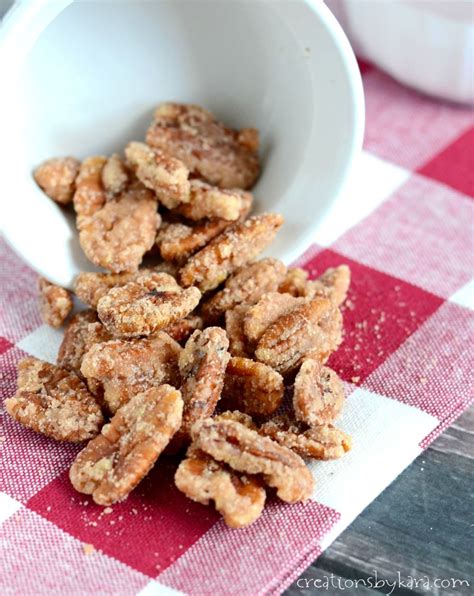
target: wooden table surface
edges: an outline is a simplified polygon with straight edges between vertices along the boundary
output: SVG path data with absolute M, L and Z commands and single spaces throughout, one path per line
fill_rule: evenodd
M 474 595 L 474 517 L 473 512 L 474 476 L 474 406 L 449 428 L 396 479 L 287 590 L 285 596 L 305 595 L 318 593 L 329 595 L 379 593 L 401 595 L 413 594 Z M 374 570 L 378 580 L 397 582 L 399 573 L 403 583 L 394 588 L 391 582 L 376 590 L 370 587 L 369 578 L 374 578 Z M 444 587 L 432 585 L 437 577 L 441 580 L 461 579 L 469 582 Z M 357 579 L 366 581 L 355 589 L 353 581 Z M 410 576 L 420 581 L 410 584 Z

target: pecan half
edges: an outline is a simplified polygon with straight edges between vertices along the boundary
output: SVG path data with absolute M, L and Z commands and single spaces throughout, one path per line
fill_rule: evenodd
M 195 179 L 190 181 L 190 195 L 189 202 L 180 205 L 173 211 L 191 220 L 212 219 L 222 219 L 228 221 L 236 221 L 240 216 L 245 203 L 251 203 L 253 199 L 251 194 L 245 191 L 238 189 L 222 189 L 208 184 L 200 180 Z
M 200 301 L 201 293 L 197 288 L 193 287 L 184 290 L 178 286 L 173 277 L 164 273 L 149 273 L 138 277 L 123 286 L 111 289 L 106 295 L 99 300 L 97 308 L 99 317 L 106 328 L 115 335 L 121 337 L 136 337 L 151 334 L 166 327 L 191 313 Z
M 56 158 L 50 159 L 42 163 L 34 172 L 34 179 L 44 192 L 52 199 L 61 205 L 65 205 L 71 202 L 75 189 L 75 181 L 79 171 L 80 166 L 80 162 L 76 159 L 72 157 L 66 157 L 62 158 Z
M 334 371 L 315 360 L 305 359 L 295 378 L 293 401 L 294 410 L 296 419 L 309 425 L 314 426 L 331 422 L 337 417 L 344 403 L 344 387 L 342 381 Z
M 256 358 L 284 375 L 294 371 L 300 364 L 305 356 L 310 356 L 324 362 L 331 352 L 335 350 L 341 341 L 342 323 L 339 311 L 329 299 L 319 298 L 302 305 L 289 313 L 281 317 L 266 330 L 259 341 L 255 353 Z
M 55 285 L 40 277 L 38 280 L 38 286 L 40 302 L 40 311 L 43 321 L 50 326 L 57 328 L 61 326 L 73 308 L 72 293 L 61 287 Z
M 229 343 L 225 331 L 217 327 L 209 327 L 202 331 L 195 331 L 188 340 L 179 358 L 179 368 L 183 381 L 180 389 L 183 397 L 184 403 L 183 423 L 179 433 L 182 437 L 188 438 L 191 428 L 195 422 L 211 415 L 214 411 L 217 403 L 221 395 L 226 367 L 229 359 L 228 347 Z
M 176 271 L 172 265 L 168 263 L 161 263 L 150 268 L 143 268 L 136 272 L 109 273 L 81 272 L 76 276 L 74 286 L 74 291 L 77 297 L 92 308 L 97 309 L 98 301 L 104 296 L 113 288 L 122 286 L 142 275 L 153 273 L 166 273 L 173 276 Z
M 250 305 L 255 303 L 265 294 L 276 290 L 284 277 L 287 268 L 281 261 L 271 258 L 265 258 L 240 268 L 226 280 L 224 288 L 203 304 L 202 309 L 203 316 L 209 321 L 216 321 L 225 312 L 240 304 Z
M 133 396 L 151 387 L 167 383 L 178 386 L 180 382 L 180 377 L 178 367 L 178 359 L 182 349 L 179 345 L 164 332 L 160 332 L 150 337 L 137 340 L 114 340 L 93 345 L 85 355 L 82 361 L 81 372 L 89 383 L 98 384 L 103 387 L 103 398 L 111 413 L 115 412 Z
M 73 316 L 65 331 L 63 339 L 58 352 L 57 364 L 66 369 L 75 372 L 78 376 L 82 376 L 80 370 L 83 358 L 85 354 L 94 344 L 109 341 L 112 337 L 98 320 L 95 311 L 90 310 L 80 312 Z
M 223 407 L 237 409 L 251 415 L 263 416 L 273 414 L 281 404 L 284 392 L 283 379 L 280 374 L 264 364 L 246 358 L 232 357 L 227 366 L 222 394 Z
M 247 305 L 239 305 L 225 313 L 225 326 L 227 335 L 229 339 L 229 350 L 232 356 L 246 357 L 250 355 L 250 349 L 245 335 L 243 326 L 248 307 Z
M 282 215 L 267 213 L 251 217 L 244 222 L 239 223 L 227 228 L 200 251 L 192 256 L 180 271 L 180 278 L 185 287 L 195 285 L 203 291 L 214 289 L 237 269 L 252 260 L 272 242 L 277 231 L 283 223 Z
M 76 490 L 85 494 L 91 494 L 94 501 L 100 505 L 109 505 L 125 499 L 128 495 L 147 474 L 181 424 L 183 404 L 179 391 L 168 385 L 148 389 L 148 390 L 135 396 L 117 412 L 110 422 L 103 427 L 101 433 L 94 439 L 79 453 L 70 469 L 70 480 Z
M 127 145 L 125 152 L 127 162 L 141 182 L 148 188 L 154 191 L 159 201 L 166 207 L 170 209 L 190 200 L 190 183 L 188 179 L 189 171 L 183 162 L 160 150 L 152 148 L 143 143 L 132 142 Z
M 226 524 L 232 528 L 239 528 L 247 526 L 255 521 L 262 513 L 266 497 L 266 492 L 260 480 L 256 477 L 237 473 L 222 462 L 218 462 L 201 450 L 191 446 L 188 450 L 186 457 L 180 464 L 175 475 L 175 483 L 178 489 L 191 499 L 207 506 L 212 499 L 217 511 L 221 513 Z
M 130 181 L 130 172 L 118 154 L 114 154 L 110 157 L 109 157 L 102 170 L 101 175 L 102 183 L 105 191 L 111 195 L 117 194 L 124 191 Z
M 167 103 L 157 107 L 154 116 L 154 120 L 149 129 L 146 136 L 147 143 L 184 162 L 192 173 L 210 183 L 223 188 L 250 188 L 256 180 L 260 171 L 258 152 L 259 141 L 257 130 L 248 128 L 237 131 L 226 127 L 209 112 L 195 105 Z
M 313 477 L 301 458 L 290 450 L 284 447 L 267 437 L 260 436 L 257 432 L 234 420 L 223 420 L 208 418 L 196 424 L 192 430 L 192 437 L 196 446 L 217 460 L 226 463 L 235 470 L 250 474 L 262 474 L 264 479 L 267 484 L 276 488 L 278 496 L 283 500 L 291 503 L 308 499 L 313 489 L 314 483 Z
M 6 409 L 10 416 L 25 426 L 37 432 L 58 440 L 77 442 L 89 439 L 98 433 L 103 422 L 103 417 L 99 406 L 82 381 L 74 373 L 35 358 L 29 357 L 19 362 L 18 367 L 19 375 L 17 383 L 18 387 L 16 394 L 5 402 Z
M 278 416 L 267 422 L 260 427 L 259 432 L 264 435 L 269 437 L 281 445 L 286 447 L 303 457 L 325 460 L 340 458 L 351 449 L 352 441 L 350 437 L 342 431 L 329 424 L 316 426 L 308 429 L 304 424 L 293 420 L 286 416 Z
M 289 313 L 306 302 L 305 298 L 296 298 L 289 294 L 282 294 L 275 292 L 270 292 L 262 296 L 257 303 L 249 307 L 246 312 L 243 321 L 243 331 L 250 344 L 255 345 L 260 339 L 265 331 L 275 322 L 281 317 Z

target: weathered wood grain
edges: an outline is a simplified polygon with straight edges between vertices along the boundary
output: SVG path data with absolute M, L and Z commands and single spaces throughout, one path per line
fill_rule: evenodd
M 323 579 L 332 573 L 344 579 L 365 579 L 377 572 L 378 577 L 392 582 L 398 580 L 398 572 L 402 579 L 429 577 L 431 583 L 436 578 L 451 578 L 467 580 L 470 585 L 443 589 L 432 586 L 428 589 L 424 581 L 412 589 L 398 588 L 392 594 L 474 594 L 474 581 L 473 498 L 474 494 L 473 441 L 474 408 L 462 416 L 422 454 L 380 495 L 301 577 L 302 580 L 314 578 Z M 302 589 L 307 583 L 295 581 L 286 592 L 287 596 L 301 594 L 330 593 L 323 590 L 317 590 L 315 585 Z M 391 588 L 387 586 L 380 591 L 387 593 Z M 352 593 L 362 593 L 359 588 Z M 333 594 L 342 593 L 337 588 Z

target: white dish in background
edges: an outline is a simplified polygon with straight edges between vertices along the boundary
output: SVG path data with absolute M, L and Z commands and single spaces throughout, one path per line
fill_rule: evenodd
M 385 70 L 396 79 L 423 92 L 449 100 L 470 104 L 474 104 L 474 6 L 471 0 L 404 0 L 377 2 L 362 0 L 327 0 L 328 5 L 340 22 L 349 37 L 357 54 Z
M 269 252 L 290 263 L 310 244 L 315 228 L 343 186 L 354 157 L 361 148 L 364 124 L 363 92 L 357 65 L 348 41 L 330 11 L 320 2 L 149 2 L 92 3 L 63 0 L 52 3 L 28 2 L 15 6 L 7 16 L 0 32 L 0 66 L 2 73 L 2 133 L 0 141 L 4 163 L 0 184 L 3 207 L 2 224 L 7 241 L 35 270 L 57 284 L 70 287 L 76 272 L 93 269 L 80 250 L 72 219 L 42 193 L 32 179 L 31 172 L 45 158 L 63 155 L 85 156 L 120 151 L 129 140 L 143 138 L 154 107 L 159 101 L 172 100 L 202 104 L 232 126 L 256 126 L 261 130 L 263 173 L 254 191 L 257 198 L 256 211 L 272 210 L 284 214 L 286 223 Z

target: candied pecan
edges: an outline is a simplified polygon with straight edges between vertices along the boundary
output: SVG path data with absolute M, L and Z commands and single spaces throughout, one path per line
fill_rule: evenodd
M 201 450 L 191 446 L 188 450 L 186 457 L 180 464 L 175 475 L 175 483 L 178 489 L 191 499 L 207 506 L 210 500 L 214 501 L 216 509 L 223 517 L 226 524 L 232 528 L 239 528 L 247 526 L 255 521 L 262 513 L 266 497 L 266 493 L 259 478 L 237 473 L 222 462 L 218 462 Z
M 166 103 L 156 109 L 153 122 L 147 132 L 146 139 L 147 143 L 182 161 L 192 173 L 210 183 L 223 188 L 250 188 L 255 182 L 260 172 L 258 153 L 259 139 L 257 130 L 248 128 L 237 131 L 226 127 L 209 112 L 195 105 L 175 104 Z
M 103 417 L 99 406 L 79 377 L 72 372 L 29 356 L 18 363 L 19 374 L 17 383 L 18 387 L 16 394 L 5 402 L 6 409 L 10 416 L 25 426 L 54 439 L 77 442 L 89 439 L 98 433 L 103 422 Z
M 314 426 L 331 422 L 337 417 L 344 403 L 344 387 L 342 381 L 334 371 L 313 359 L 305 359 L 295 378 L 293 401 L 294 410 L 296 419 L 309 425 Z
M 240 268 L 226 280 L 225 287 L 202 305 L 202 313 L 208 321 L 215 321 L 226 311 L 233 308 L 239 304 L 251 305 L 258 301 L 265 293 L 276 290 L 285 274 L 286 268 L 281 261 L 271 258 L 265 258 Z
M 248 308 L 243 319 L 243 332 L 250 343 L 254 345 L 258 342 L 267 328 L 280 318 L 305 303 L 305 298 L 297 298 L 289 294 L 281 294 L 277 292 L 270 292 L 262 296 L 257 303 Z
M 319 298 L 304 304 L 279 318 L 264 332 L 257 345 L 255 355 L 258 360 L 270 366 L 284 375 L 293 371 L 298 367 L 305 356 L 316 358 L 321 361 L 325 361 L 331 352 L 335 350 L 341 341 L 341 331 L 342 323 L 339 311 L 329 299 Z
M 249 306 L 241 304 L 230 310 L 225 313 L 225 326 L 227 335 L 229 339 L 229 350 L 232 356 L 237 356 L 244 357 L 249 356 L 250 349 L 247 344 L 247 340 L 243 332 L 243 323 Z
M 190 181 L 190 199 L 188 203 L 183 203 L 176 208 L 175 212 L 191 220 L 212 219 L 221 219 L 229 221 L 234 221 L 239 219 L 244 202 L 252 202 L 252 197 L 250 193 L 239 189 L 222 189 L 210 185 L 200 180 L 195 179 Z
M 231 225 L 231 222 L 219 219 L 215 219 L 192 223 L 185 223 L 175 222 L 163 224 L 158 231 L 156 239 L 156 243 L 160 251 L 162 258 L 168 261 L 175 261 L 179 263 L 184 263 L 187 258 L 205 246 L 214 238 Z M 242 205 L 239 220 L 243 221 L 249 212 L 251 207 L 252 198 L 250 193 L 246 193 L 242 198 Z
M 272 242 L 277 231 L 284 221 L 281 215 L 269 213 L 259 215 L 254 216 L 245 221 L 226 228 L 223 232 L 197 253 L 192 256 L 180 271 L 180 277 L 184 286 L 196 285 L 203 291 L 214 289 L 238 268 L 252 260 Z
M 180 343 L 181 342 L 186 341 L 195 330 L 201 330 L 203 327 L 203 321 L 201 317 L 196 315 L 189 315 L 188 317 L 176 321 L 164 329 L 165 332 L 176 341 Z
M 287 416 L 283 415 L 274 418 L 264 424 L 260 427 L 259 432 L 264 435 L 269 437 L 281 445 L 286 447 L 303 457 L 327 460 L 340 458 L 351 449 L 352 441 L 350 437 L 342 431 L 329 424 L 319 425 L 308 429 L 306 425 L 291 419 Z
M 346 265 L 342 265 L 338 267 L 327 269 L 318 279 L 308 282 L 306 286 L 304 295 L 310 298 L 321 297 L 329 298 L 334 304 L 338 306 L 342 304 L 346 298 L 348 289 L 350 284 L 350 268 Z
M 148 338 L 128 340 L 111 340 L 107 342 L 94 344 L 83 357 L 81 371 L 88 383 L 93 382 L 103 386 L 103 398 L 111 413 L 115 412 L 133 396 L 153 386 L 158 386 L 166 382 L 177 387 L 180 382 L 178 359 L 182 349 L 177 343 L 164 332 L 160 332 Z
M 99 318 L 108 330 L 116 336 L 125 337 L 137 337 L 143 335 L 149 335 L 160 329 L 164 328 L 176 321 L 187 316 L 198 305 L 201 295 L 200 291 L 193 287 L 184 290 L 178 286 L 174 278 L 166 273 L 150 273 L 142 275 L 120 287 L 112 288 L 105 296 L 100 299 L 97 307 Z
M 231 411 L 227 410 L 213 417 L 214 420 L 232 420 L 238 422 L 251 429 L 257 430 L 257 426 L 254 422 L 251 416 L 238 410 Z
M 136 272 L 109 273 L 83 272 L 79 273 L 75 279 L 74 289 L 76 296 L 86 304 L 96 309 L 99 300 L 109 292 L 113 288 L 122 286 L 142 275 L 153 273 L 166 273 L 173 275 L 174 268 L 168 263 L 162 263 L 149 268 L 143 268 Z
M 95 311 L 90 310 L 80 312 L 73 316 L 67 327 L 58 353 L 57 364 L 66 369 L 75 372 L 78 376 L 82 376 L 80 371 L 82 360 L 85 354 L 94 344 L 108 341 L 112 338 L 102 325 L 98 320 Z
M 91 216 L 101 209 L 105 205 L 107 198 L 106 193 L 102 183 L 102 170 L 108 159 L 103 156 L 92 156 L 84 160 L 80 167 L 79 173 L 76 179 L 76 190 L 73 197 L 74 208 L 77 215 L 78 226 L 83 219 Z
M 286 293 L 296 297 L 305 296 L 305 291 L 308 280 L 308 272 L 300 268 L 289 268 L 283 281 L 278 289 L 279 293 Z
M 75 188 L 75 181 L 79 171 L 80 166 L 80 162 L 76 159 L 72 157 L 66 157 L 64 158 L 56 158 L 50 159 L 42 163 L 34 172 L 34 178 L 37 183 L 46 194 L 57 203 L 64 205 L 70 203 L 72 200 Z
M 126 271 L 132 272 L 137 271 L 144 255 L 154 244 L 157 228 L 161 220 L 157 210 L 157 203 L 152 192 L 139 183 L 134 183 L 126 190 L 110 199 L 105 205 L 89 216 L 81 216 L 77 218 L 80 245 L 91 262 L 115 273 Z
M 79 492 L 92 495 L 93 500 L 100 505 L 109 505 L 125 499 L 150 470 L 180 425 L 182 417 L 183 402 L 179 391 L 168 385 L 161 385 L 136 395 L 116 413 L 109 423 L 102 428 L 101 434 L 94 438 L 78 455 L 72 465 L 69 474 L 72 485 Z
M 107 161 L 102 169 L 101 176 L 103 186 L 107 193 L 114 195 L 124 191 L 128 184 L 130 179 L 129 171 L 124 163 L 118 154 L 113 154 Z
M 154 191 L 160 202 L 166 207 L 171 209 L 182 203 L 190 201 L 190 183 L 188 179 L 189 173 L 188 169 L 181 161 L 158 149 L 154 149 L 142 143 L 132 142 L 125 148 L 125 153 L 128 163 L 140 181 L 148 188 Z
M 182 437 L 187 438 L 194 423 L 199 420 L 211 416 L 221 395 L 225 371 L 229 358 L 228 347 L 229 343 L 225 331 L 217 327 L 209 327 L 202 331 L 196 330 L 188 340 L 179 358 L 179 368 L 183 381 L 180 389 L 184 400 L 184 409 L 182 426 L 178 434 Z
M 57 328 L 61 326 L 73 308 L 72 293 L 61 287 L 55 285 L 40 277 L 38 280 L 38 285 L 40 304 L 40 311 L 43 321 L 50 326 Z
M 267 437 L 260 436 L 257 432 L 234 420 L 223 420 L 209 418 L 195 424 L 192 429 L 192 437 L 197 448 L 201 449 L 219 461 L 226 463 L 235 470 L 250 474 L 263 474 L 264 479 L 267 484 L 277 489 L 277 495 L 283 500 L 291 503 L 307 499 L 313 490 L 314 482 L 313 477 L 301 458 L 296 454 Z
M 243 357 L 231 357 L 226 369 L 222 394 L 223 407 L 235 408 L 251 415 L 256 415 L 260 416 L 273 414 L 281 404 L 284 392 L 283 379 L 280 374 L 264 364 Z

